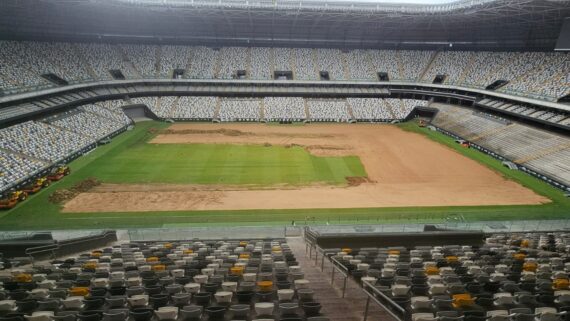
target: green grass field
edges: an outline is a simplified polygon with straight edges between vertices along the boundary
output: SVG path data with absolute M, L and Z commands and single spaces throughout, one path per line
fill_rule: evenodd
M 116 153 L 108 157 L 98 159 L 90 165 L 93 175 L 102 181 L 112 183 L 165 183 L 188 184 L 225 184 L 234 185 L 247 184 L 264 186 L 278 184 L 303 185 L 313 183 L 342 184 L 346 182 L 345 177 L 367 175 L 358 157 L 316 157 L 310 154 L 301 147 L 288 148 L 277 146 L 214 144 L 153 144 L 139 143 L 121 153 Z
M 155 135 L 149 132 L 150 128 L 165 128 L 168 124 L 155 122 L 139 123 L 134 130 L 120 135 L 111 142 L 78 159 L 71 164 L 73 173 L 65 179 L 52 185 L 10 211 L 0 212 L 0 230 L 76 229 L 158 227 L 217 225 L 275 225 L 290 224 L 291 220 L 301 221 L 308 216 L 314 217 L 316 222 L 341 223 L 440 221 L 451 215 L 460 215 L 469 221 L 489 220 L 557 219 L 570 217 L 570 200 L 564 197 L 562 192 L 522 172 L 508 170 L 498 161 L 475 150 L 460 147 L 449 137 L 409 123 L 399 125 L 402 129 L 415 132 L 448 146 L 535 191 L 550 198 L 554 202 L 544 205 L 522 206 L 436 207 L 293 210 L 210 211 L 141 213 L 60 213 L 60 206 L 49 202 L 47 197 L 57 189 L 68 188 L 89 177 L 95 177 L 104 182 L 117 183 L 249 184 L 254 185 L 288 184 L 299 185 L 312 183 L 343 184 L 346 176 L 366 176 L 365 170 L 357 157 L 314 157 L 299 147 L 215 145 L 146 144 Z

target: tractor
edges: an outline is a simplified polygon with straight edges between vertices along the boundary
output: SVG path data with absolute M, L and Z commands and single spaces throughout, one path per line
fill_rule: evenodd
M 24 191 L 17 190 L 13 190 L 9 192 L 1 199 L 0 200 L 0 209 L 10 209 L 14 207 L 20 202 L 24 201 L 27 199 L 28 193 Z
M 47 187 L 50 185 L 51 181 L 46 177 L 42 177 L 37 179 L 32 183 L 28 185 L 23 188 L 23 191 L 29 194 L 32 194 L 37 192 L 43 188 Z
M 61 180 L 64 176 L 66 176 L 70 174 L 70 169 L 68 166 L 64 165 L 60 165 L 55 167 L 51 170 L 50 174 L 48 174 L 47 179 L 51 181 L 57 181 Z

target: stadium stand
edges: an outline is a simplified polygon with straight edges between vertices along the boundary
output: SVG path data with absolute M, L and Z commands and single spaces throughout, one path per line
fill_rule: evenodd
M 315 64 L 314 55 L 314 51 L 311 49 L 292 49 L 294 57 L 294 61 L 295 69 L 294 76 L 296 80 L 317 80 L 317 69 Z
M 472 110 L 444 104 L 432 104 L 431 106 L 439 109 L 437 116 L 433 119 L 432 124 L 471 142 L 494 152 L 517 164 L 527 167 L 537 172 L 545 174 L 565 184 L 570 186 L 570 160 L 568 151 L 570 150 L 570 140 L 566 137 L 517 123 L 510 123 L 503 120 L 487 117 Z
M 205 47 L 197 47 L 192 49 L 192 58 L 191 58 L 188 72 L 189 78 L 202 78 L 209 79 L 214 78 L 215 74 L 215 69 L 217 64 L 218 56 L 219 51 L 215 50 Z
M 16 311 L 30 320 L 58 319 L 99 320 L 124 320 L 131 318 L 141 321 L 155 320 L 199 319 L 203 316 L 209 320 L 251 319 L 255 320 L 293 318 L 310 320 L 328 320 L 320 314 L 321 305 L 314 297 L 314 292 L 286 242 L 276 239 L 241 241 L 192 241 L 127 243 L 85 253 L 60 260 L 11 269 L 12 274 L 2 277 L 4 285 L 3 297 L 11 299 L 1 301 L 0 308 L 3 312 Z
M 302 121 L 306 119 L 305 100 L 300 97 L 266 97 L 264 100 L 264 116 L 267 121 Z
M 188 48 L 184 46 L 165 46 L 160 46 L 159 71 L 159 78 L 172 78 L 174 70 L 187 70 L 192 51 L 188 50 Z
M 377 98 L 368 98 L 364 99 L 354 98 L 349 98 L 347 100 L 351 107 L 353 113 L 356 120 L 363 121 L 378 121 L 382 120 L 384 121 L 393 120 L 394 118 L 392 111 L 390 106 L 385 99 Z
M 9 186 L 36 174 L 37 172 L 46 167 L 47 163 L 42 161 L 11 152 L 0 149 L 0 190 L 3 190 Z
M 198 97 L 184 96 L 179 98 L 178 103 L 173 107 L 171 112 L 170 117 L 174 119 L 181 119 L 204 120 L 210 120 L 214 118 L 217 104 L 219 99 L 218 97 Z
M 218 78 L 226 79 L 230 79 L 237 78 L 237 71 L 247 71 L 249 68 L 249 49 L 245 48 L 231 47 L 225 47 L 220 50 L 219 61 L 219 69 Z
M 400 320 L 534 320 L 557 319 L 565 315 L 568 292 L 568 267 L 563 259 L 567 256 L 568 238 L 566 233 L 509 233 L 489 235 L 481 246 L 464 245 L 420 246 L 409 248 L 403 246 L 332 249 L 331 261 L 338 262 L 355 280 L 363 282 L 365 287 L 374 287 L 379 294 L 375 297 Z
M 351 118 L 348 108 L 347 101 L 344 99 L 327 100 L 313 99 L 307 99 L 308 111 L 309 116 L 312 121 L 322 122 L 323 121 L 348 122 Z
M 220 121 L 259 121 L 261 118 L 261 100 L 257 99 L 231 99 L 222 99 L 220 108 L 219 113 L 219 117 Z
M 142 78 L 156 78 L 156 69 L 157 63 L 156 59 L 158 54 L 157 52 L 158 48 L 157 46 L 145 45 L 121 45 L 119 49 L 120 49 L 129 60 L 132 63 L 133 67 L 138 73 Z
M 32 121 L 22 123 L 0 130 L 0 148 L 28 155 L 35 158 L 47 161 L 56 162 L 84 148 L 94 142 L 89 138 L 42 122 Z
M 273 64 L 272 59 L 272 48 L 251 48 L 251 58 L 250 62 L 251 70 L 251 79 L 267 80 L 272 78 L 272 71 L 276 70 Z
M 204 47 L 176 46 L 51 43 L 1 41 L 0 46 L 0 88 L 9 93 L 57 86 L 40 76 L 51 73 L 70 83 L 113 79 L 110 70 L 120 71 L 126 79 L 147 78 L 172 78 L 174 69 L 182 71 L 177 77 L 208 79 L 217 78 L 224 79 L 239 78 L 260 79 L 272 79 L 274 71 L 292 71 L 295 80 L 362 80 L 373 81 L 378 79 L 378 73 L 386 73 L 391 81 L 415 81 L 431 83 L 436 75 L 445 75 L 444 83 L 484 89 L 497 80 L 506 80 L 507 84 L 497 90 L 506 93 L 553 101 L 570 93 L 567 76 L 570 71 L 570 65 L 567 53 L 523 52 L 428 51 L 412 50 L 353 50 L 346 52 L 334 49 L 258 48 L 223 47 L 216 49 Z M 328 77 L 322 77 L 321 71 L 328 72 Z M 237 75 L 238 71 L 243 71 L 243 75 Z

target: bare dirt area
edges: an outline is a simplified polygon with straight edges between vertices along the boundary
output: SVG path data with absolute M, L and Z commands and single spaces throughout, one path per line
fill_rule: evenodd
M 320 156 L 358 155 L 368 174 L 368 178 L 348 178 L 347 187 L 323 186 L 290 187 L 278 186 L 257 189 L 245 186 L 179 185 L 158 184 L 154 185 L 118 185 L 104 184 L 78 196 L 65 204 L 64 212 L 106 212 L 271 209 L 392 207 L 433 206 L 517 205 L 546 203 L 551 201 L 489 169 L 484 166 L 418 134 L 407 132 L 391 125 L 327 124 L 314 124 L 303 126 L 271 126 L 260 124 L 203 124 L 179 123 L 162 132 L 150 142 L 156 144 L 183 143 L 264 144 L 288 146 L 302 146 L 313 154 Z

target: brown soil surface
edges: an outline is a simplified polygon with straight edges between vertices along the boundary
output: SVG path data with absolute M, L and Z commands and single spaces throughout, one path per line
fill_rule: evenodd
M 79 182 L 72 187 L 68 189 L 63 189 L 57 190 L 49 196 L 49 201 L 53 203 L 59 204 L 60 203 L 64 203 L 72 199 L 78 195 L 82 193 L 88 192 L 98 185 L 102 184 L 97 179 L 93 178 L 88 178 Z
M 118 185 L 104 184 L 78 196 L 65 204 L 64 212 L 110 212 L 200 210 L 283 209 L 306 208 L 345 208 L 378 207 L 499 205 L 532 204 L 546 203 L 550 201 L 472 160 L 446 147 L 417 134 L 404 131 L 394 126 L 382 125 L 313 124 L 304 126 L 270 126 L 259 124 L 205 124 L 179 123 L 173 125 L 150 142 L 158 144 L 179 143 L 209 143 L 302 146 L 314 155 L 325 156 L 359 155 L 368 175 L 368 179 L 350 178 L 346 187 L 312 185 L 305 187 L 277 186 L 258 188 L 250 186 L 173 185 L 164 184 L 144 185 Z

